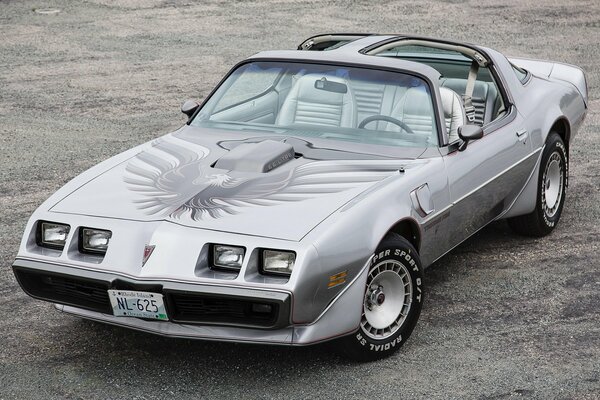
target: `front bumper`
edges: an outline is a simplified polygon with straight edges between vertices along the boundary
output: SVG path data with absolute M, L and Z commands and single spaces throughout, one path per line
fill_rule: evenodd
M 364 288 L 362 284 L 353 284 L 312 323 L 304 325 L 292 325 L 290 319 L 292 303 L 292 294 L 286 291 L 181 282 L 140 280 L 115 274 L 20 258 L 13 263 L 13 271 L 23 290 L 32 297 L 55 303 L 58 310 L 85 318 L 165 336 L 209 340 L 296 345 L 317 343 L 353 332 L 358 326 L 361 311 L 349 312 L 349 308 L 356 308 L 356 304 L 361 305 Z M 156 321 L 130 317 L 113 316 L 107 289 L 150 291 L 164 295 L 169 321 Z M 272 312 L 268 314 L 252 312 L 252 304 L 270 305 Z

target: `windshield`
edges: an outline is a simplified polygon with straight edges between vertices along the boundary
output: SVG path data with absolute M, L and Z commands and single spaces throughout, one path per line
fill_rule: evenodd
M 193 121 L 191 125 L 221 129 L 245 131 L 249 130 L 266 133 L 320 138 L 369 144 L 406 147 L 423 147 L 438 146 L 437 134 L 430 90 L 427 84 L 421 79 L 407 74 L 362 68 L 285 62 L 254 62 L 241 65 L 228 77 L 206 103 Z

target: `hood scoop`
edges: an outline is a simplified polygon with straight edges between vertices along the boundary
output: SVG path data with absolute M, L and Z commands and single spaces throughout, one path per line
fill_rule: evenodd
M 243 143 L 230 150 L 229 153 L 217 160 L 213 167 L 215 168 L 233 171 L 251 172 L 266 173 L 295 158 L 295 152 L 293 147 L 289 144 L 272 140 L 265 140 L 257 143 Z

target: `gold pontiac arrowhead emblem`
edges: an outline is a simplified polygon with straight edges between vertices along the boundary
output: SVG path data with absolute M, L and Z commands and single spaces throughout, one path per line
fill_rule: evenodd
M 155 248 L 155 245 L 145 245 L 144 251 L 143 255 L 142 266 L 143 267 L 153 252 Z

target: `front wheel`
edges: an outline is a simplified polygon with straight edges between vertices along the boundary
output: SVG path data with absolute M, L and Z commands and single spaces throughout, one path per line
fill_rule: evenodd
M 542 155 L 538 180 L 538 190 L 536 202 L 536 207 L 532 213 L 507 219 L 509 226 L 517 233 L 528 236 L 540 237 L 549 234 L 559 222 L 565 199 L 568 174 L 568 161 L 566 148 L 560 136 L 554 132 L 550 132 Z
M 350 358 L 361 361 L 368 361 L 387 357 L 399 349 L 409 337 L 413 330 L 419 317 L 423 301 L 423 272 L 421 262 L 418 254 L 414 247 L 404 238 L 396 234 L 392 234 L 384 239 L 373 256 L 370 264 L 363 303 L 360 327 L 357 332 L 338 341 L 339 348 L 342 353 Z

